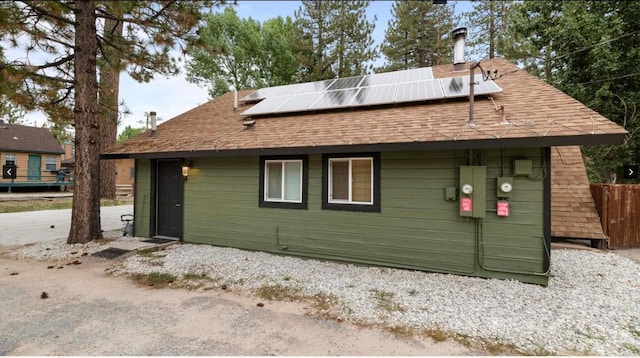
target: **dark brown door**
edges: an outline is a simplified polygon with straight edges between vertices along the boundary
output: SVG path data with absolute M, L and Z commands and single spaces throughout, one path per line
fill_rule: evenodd
M 183 198 L 184 180 L 181 174 L 181 161 L 157 161 L 157 198 L 156 235 L 177 238 L 182 238 L 183 212 Z

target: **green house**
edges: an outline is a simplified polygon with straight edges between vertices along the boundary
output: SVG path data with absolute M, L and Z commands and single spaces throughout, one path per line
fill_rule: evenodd
M 482 69 L 475 69 L 474 96 L 470 96 L 470 64 L 456 70 L 450 65 L 226 94 L 180 115 L 102 154 L 103 159 L 135 158 L 135 236 L 173 238 L 192 243 L 200 243 L 314 258 L 446 273 L 517 280 L 546 285 L 550 266 L 551 216 L 551 157 L 552 147 L 622 143 L 625 130 L 570 97 L 500 58 L 481 62 Z M 495 81 L 480 74 L 488 70 Z

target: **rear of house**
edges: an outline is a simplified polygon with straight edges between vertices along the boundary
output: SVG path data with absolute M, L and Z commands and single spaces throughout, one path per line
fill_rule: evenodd
M 148 237 L 163 236 L 191 242 L 341 261 L 483 277 L 507 278 L 546 285 L 550 266 L 552 147 L 585 144 L 620 143 L 627 132 L 602 116 L 500 58 L 481 64 L 506 75 L 495 80 L 499 90 L 475 98 L 473 123 L 469 117 L 468 86 L 466 96 L 416 99 L 408 101 L 354 107 L 342 105 L 348 91 L 378 91 L 385 85 L 331 90 L 337 82 L 324 83 L 325 89 L 304 97 L 291 95 L 292 105 L 330 95 L 338 107 L 270 113 L 256 111 L 257 106 L 282 99 L 267 96 L 255 103 L 256 92 L 239 92 L 240 104 L 231 92 L 159 125 L 156 133 L 147 132 L 104 153 L 105 159 L 136 158 L 135 235 Z M 435 79 L 394 83 L 396 99 L 401 88 L 429 89 L 432 84 L 454 83 L 459 78 L 469 78 L 469 63 L 462 70 L 444 66 L 429 68 Z M 344 79 L 361 84 L 381 78 Z M 412 77 L 401 71 L 393 76 Z M 488 81 L 481 79 L 478 88 Z
M 173 168 L 176 173 L 183 162 L 167 160 L 138 160 L 135 205 L 136 235 L 182 237 L 183 241 L 362 263 L 488 277 L 515 277 L 524 281 L 545 283 L 549 260 L 548 253 L 549 237 L 544 235 L 545 220 L 543 195 L 548 182 L 547 151 L 540 148 L 519 148 L 476 151 L 453 150 L 350 153 L 190 158 L 190 175 L 186 181 L 179 175 L 162 177 Z M 469 178 L 476 186 L 472 206 L 486 205 L 479 218 L 461 215 L 456 193 L 462 170 L 478 171 Z M 499 193 L 498 178 L 512 176 L 514 159 L 526 158 L 531 163 L 529 174 L 510 178 L 514 194 Z M 510 203 L 508 217 L 498 216 L 498 201 Z M 469 155 L 485 159 L 469 163 Z M 149 214 L 149 207 L 157 207 L 157 215 Z M 184 185 L 183 196 L 179 190 Z
M 5 188 L 9 191 L 14 188 L 21 187 L 43 187 L 60 188 L 59 171 L 61 167 L 61 156 L 64 152 L 57 141 L 47 129 L 13 124 L 0 123 L 0 162 L 3 168 L 3 175 L 0 181 L 0 188 Z

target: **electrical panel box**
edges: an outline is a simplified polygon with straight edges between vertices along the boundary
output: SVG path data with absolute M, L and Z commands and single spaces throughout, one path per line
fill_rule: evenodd
M 460 169 L 460 216 L 467 217 L 484 218 L 486 215 L 486 166 L 461 166 Z
M 513 161 L 513 175 L 518 176 L 528 176 L 532 174 L 533 170 L 532 160 L 528 159 L 518 159 Z
M 513 188 L 513 178 L 511 177 L 498 177 L 496 183 L 497 181 L 497 197 L 500 198 L 510 198 L 512 194 Z
M 456 188 L 454 187 L 445 187 L 445 200 L 450 201 L 455 201 L 456 199 Z

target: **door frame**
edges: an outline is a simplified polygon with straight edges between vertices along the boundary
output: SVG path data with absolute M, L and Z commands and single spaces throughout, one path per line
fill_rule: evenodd
M 158 167 L 160 162 L 173 162 L 182 163 L 184 159 L 151 159 L 151 187 L 149 221 L 149 236 L 153 238 L 158 235 L 157 223 L 158 207 Z M 180 192 L 180 196 L 182 215 L 178 229 L 178 237 L 179 241 L 183 241 L 184 229 L 184 183 Z

